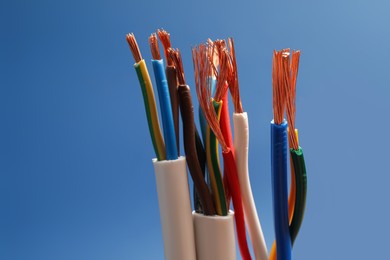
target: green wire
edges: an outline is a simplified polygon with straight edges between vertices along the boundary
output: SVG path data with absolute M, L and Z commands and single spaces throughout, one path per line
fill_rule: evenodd
M 220 199 L 220 200 L 222 215 L 225 216 L 228 214 L 227 204 L 225 194 L 222 177 L 221 170 L 219 164 L 219 156 L 218 141 L 215 135 L 211 129 L 210 130 L 210 149 L 213 169 L 217 186 L 218 192 Z M 222 107 L 220 102 L 215 102 L 217 101 L 213 100 L 213 104 L 215 111 L 219 118 L 220 113 Z
M 301 226 L 304 216 L 306 206 L 307 184 L 307 179 L 305 163 L 303 152 L 302 148 L 300 147 L 296 150 L 290 148 L 290 156 L 291 156 L 295 173 L 296 185 L 296 197 L 293 218 L 289 227 L 290 232 L 291 242 L 293 245 Z

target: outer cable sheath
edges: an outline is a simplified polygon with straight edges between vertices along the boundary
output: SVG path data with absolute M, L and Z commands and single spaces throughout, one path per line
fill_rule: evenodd
M 292 244 L 294 244 L 295 240 L 297 236 L 303 220 L 306 205 L 307 185 L 307 179 L 305 163 L 303 152 L 301 147 L 299 147 L 298 150 L 290 149 L 290 155 L 292 159 L 296 178 L 296 197 L 295 208 L 293 218 L 291 222 L 290 228 L 290 232 Z
M 142 91 L 145 109 L 146 114 L 149 128 L 150 134 L 155 152 L 158 160 L 160 161 L 166 159 L 165 146 L 160 127 L 155 100 L 153 89 L 149 74 L 144 60 L 142 60 L 134 65 Z
M 233 154 L 231 150 L 227 150 L 229 151 L 222 152 L 224 160 L 224 168 L 227 170 L 226 173 L 228 176 L 229 182 L 231 185 L 233 193 L 232 194 L 232 199 L 235 212 L 236 231 L 237 233 L 238 243 L 240 250 L 241 255 L 244 260 L 252 259 L 250 254 L 246 237 L 244 213 L 240 188 L 240 184 L 238 183 L 236 163 Z
M 233 155 L 234 157 L 235 153 L 233 143 L 230 120 L 228 102 L 228 91 L 226 91 L 222 99 L 223 104 L 221 113 L 220 124 L 222 134 L 228 147 L 232 150 Z M 228 184 L 228 177 L 226 173 L 226 169 L 224 169 L 224 173 L 223 180 L 225 187 L 225 191 L 227 204 L 229 207 L 231 196 L 233 191 L 228 190 L 230 189 L 230 188 Z
M 166 74 L 168 82 L 172 112 L 176 137 L 176 143 L 178 154 L 179 157 L 180 155 L 180 140 L 179 119 L 179 105 L 177 89 L 178 84 L 177 79 L 177 75 L 176 68 L 172 66 L 167 66 L 166 69 Z
M 237 167 L 238 176 L 241 192 L 246 225 L 251 239 L 253 250 L 256 260 L 264 260 L 268 259 L 268 255 L 267 248 L 261 226 L 252 192 L 249 175 L 248 166 L 249 135 L 248 117 L 246 112 L 242 113 L 234 113 L 233 118 L 235 138 L 234 137 L 235 156 Z
M 155 78 L 156 83 L 158 91 L 160 104 L 161 114 L 163 126 L 163 130 L 166 147 L 166 154 L 167 160 L 174 160 L 178 158 L 178 155 L 176 143 L 176 136 L 174 126 L 170 96 L 169 90 L 164 68 L 163 60 L 152 60 L 152 62 Z
M 233 216 L 234 214 L 231 210 L 227 216 L 207 216 L 193 212 L 193 216 L 195 233 L 195 238 L 197 257 L 198 260 L 236 260 L 236 249 L 234 227 L 234 221 Z
M 204 214 L 207 215 L 214 215 L 216 211 L 215 209 L 210 191 L 204 179 L 198 157 L 196 148 L 195 135 L 196 132 L 194 122 L 194 117 L 192 101 L 191 97 L 190 88 L 186 85 L 180 85 L 178 88 L 179 97 L 181 114 L 183 123 L 183 127 L 184 147 L 187 158 L 187 164 L 195 186 L 198 191 Z
M 274 121 L 271 122 L 271 162 L 273 199 L 274 219 L 277 255 L 277 260 L 291 260 L 291 241 L 289 229 L 287 189 L 287 123 L 285 120 L 279 125 L 274 124 Z
M 189 194 L 186 166 L 186 161 L 184 157 L 181 157 L 176 160 L 164 161 L 158 161 L 154 158 L 153 163 L 155 172 L 160 214 L 164 244 L 164 249 L 165 259 L 176 260 L 196 260 L 196 254 L 193 221 L 191 211 L 191 204 Z

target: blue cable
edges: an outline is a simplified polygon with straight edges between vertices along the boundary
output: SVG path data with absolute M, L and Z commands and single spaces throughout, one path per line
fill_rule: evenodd
M 288 205 L 287 178 L 287 153 L 288 149 L 287 132 L 287 123 L 285 120 L 279 125 L 275 124 L 274 121 L 271 121 L 271 160 L 272 182 L 273 199 L 274 221 L 276 242 L 277 254 L 277 260 L 291 260 L 291 240 L 289 230 Z
M 162 59 L 160 60 L 152 60 L 152 63 L 158 92 L 161 114 L 163 128 L 163 132 L 165 141 L 166 149 L 166 156 L 167 160 L 176 160 L 178 157 L 176 142 L 176 137 L 175 133 L 173 117 L 168 84 L 165 72 L 164 64 Z

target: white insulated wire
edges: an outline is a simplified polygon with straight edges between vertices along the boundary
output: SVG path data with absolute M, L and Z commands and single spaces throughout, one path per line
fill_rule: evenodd
M 249 134 L 248 116 L 246 112 L 241 113 L 233 113 L 234 133 L 234 139 L 235 157 L 236 161 L 241 192 L 245 218 L 246 223 L 252 244 L 253 249 L 256 260 L 268 260 L 268 253 L 264 237 L 258 216 L 255 203 L 253 197 L 249 176 L 248 165 Z

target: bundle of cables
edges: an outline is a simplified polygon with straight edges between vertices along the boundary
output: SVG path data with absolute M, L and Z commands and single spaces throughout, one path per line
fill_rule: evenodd
M 288 50 L 274 53 L 273 70 L 274 110 L 275 118 L 271 125 L 272 153 L 272 168 L 276 240 L 269 256 L 255 204 L 250 183 L 248 161 L 249 133 L 248 115 L 244 111 L 241 101 L 235 48 L 233 39 L 208 41 L 193 48 L 192 53 L 196 90 L 199 103 L 199 119 L 201 127 L 201 136 L 195 124 L 194 113 L 190 87 L 187 85 L 180 50 L 172 48 L 169 33 L 160 29 L 149 37 L 154 75 L 158 92 L 163 132 L 161 131 L 153 88 L 145 62 L 142 57 L 134 35 L 129 33 L 126 37 L 136 63 L 134 65 L 141 87 L 150 134 L 157 159 L 153 160 L 156 179 L 164 243 L 165 259 L 225 259 L 236 259 L 235 238 L 236 233 L 242 259 L 252 259 L 247 239 L 247 230 L 255 259 L 291 259 L 291 245 L 297 236 L 304 214 L 306 194 L 306 174 L 302 150 L 298 144 L 298 133 L 295 129 L 295 90 L 300 52 L 292 52 L 292 62 Z M 289 135 L 291 166 L 291 185 L 289 201 L 287 206 L 287 124 L 283 118 L 285 109 L 290 128 Z M 187 166 L 194 185 L 194 210 L 192 212 L 187 177 Z M 179 113 L 181 116 L 185 158 L 180 156 Z M 234 132 L 234 141 L 231 129 L 228 103 L 230 94 L 234 109 L 233 118 Z M 162 43 L 167 64 L 165 68 L 158 46 L 158 37 Z M 219 160 L 222 153 L 223 163 Z M 234 210 L 230 210 L 231 201 Z

